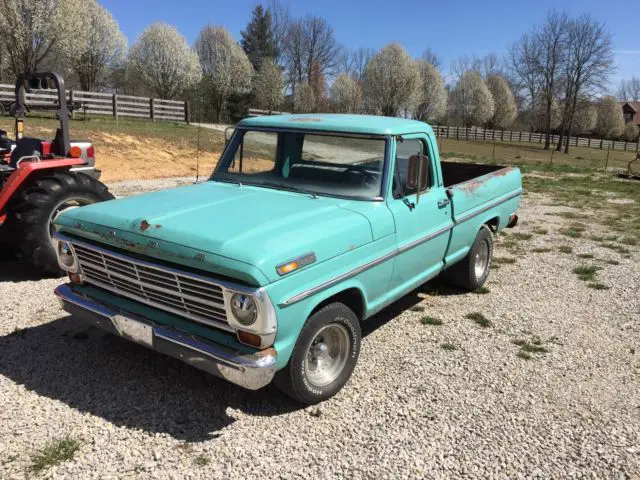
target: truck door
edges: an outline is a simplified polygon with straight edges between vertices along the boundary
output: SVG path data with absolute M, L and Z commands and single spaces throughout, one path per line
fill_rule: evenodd
M 439 159 L 431 141 L 427 135 L 406 135 L 396 140 L 394 160 L 392 167 L 393 178 L 392 195 L 388 196 L 388 205 L 394 217 L 399 252 L 396 258 L 390 284 L 390 292 L 407 291 L 421 284 L 438 273 L 442 268 L 452 226 L 451 203 L 446 195 L 438 166 Z M 416 198 L 417 188 L 410 188 L 407 181 L 409 158 L 413 155 L 427 155 L 429 164 L 426 187 L 421 189 L 419 199 Z

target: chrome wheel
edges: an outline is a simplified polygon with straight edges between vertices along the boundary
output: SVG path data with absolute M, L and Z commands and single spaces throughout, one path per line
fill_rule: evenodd
M 481 279 L 485 274 L 488 267 L 489 259 L 489 246 L 486 241 L 482 241 L 479 246 L 474 259 L 474 272 L 477 279 Z
M 351 349 L 350 338 L 347 330 L 344 326 L 337 324 L 329 324 L 320 329 L 313 339 L 307 351 L 305 362 L 306 377 L 313 386 L 320 387 L 325 386 L 331 383 L 340 375 L 346 364 L 350 354 Z

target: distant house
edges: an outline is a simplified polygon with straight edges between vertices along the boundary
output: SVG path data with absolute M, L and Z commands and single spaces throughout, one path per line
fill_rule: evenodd
M 622 104 L 622 108 L 625 122 L 633 122 L 640 127 L 640 102 L 626 102 Z

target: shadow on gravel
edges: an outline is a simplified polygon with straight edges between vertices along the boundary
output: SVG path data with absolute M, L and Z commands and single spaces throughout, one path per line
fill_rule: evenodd
M 425 295 L 431 296 L 438 295 L 444 296 L 469 294 L 468 291 L 448 285 L 438 278 L 424 284 L 368 319 L 362 325 L 362 335 L 365 337 L 395 318 L 406 310 L 410 309 L 423 301 Z
M 244 390 L 180 362 L 84 324 L 68 316 L 45 324 L 15 332 L 0 338 L 0 374 L 42 396 L 60 401 L 82 412 L 100 417 L 116 425 L 137 429 L 154 434 L 167 434 L 177 439 L 189 442 L 200 442 L 218 437 L 222 429 L 236 421 L 229 408 L 254 416 L 275 416 L 305 408 L 282 394 L 272 384 L 257 392 Z M 364 322 L 363 336 L 370 334 L 422 300 L 420 295 L 438 290 L 438 294 L 457 294 L 459 290 L 444 293 L 442 285 L 428 283 Z M 1 278 L 8 279 L 8 274 L 3 271 Z
M 0 338 L 0 374 L 40 395 L 63 402 L 73 408 L 102 418 L 116 425 L 138 429 L 151 433 L 167 434 L 177 439 L 189 442 L 200 442 L 220 436 L 220 431 L 235 421 L 229 407 L 254 416 L 273 416 L 304 408 L 283 395 L 272 386 L 253 392 L 239 388 L 178 361 L 80 323 L 68 316 L 43 325 L 18 331 Z
M 27 264 L 23 263 L 17 259 L 0 256 L 0 282 L 13 282 L 32 281 L 42 279 L 42 274 L 38 273 Z

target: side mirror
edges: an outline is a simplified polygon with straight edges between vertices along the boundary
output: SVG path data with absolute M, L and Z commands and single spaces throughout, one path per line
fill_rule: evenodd
M 407 187 L 411 189 L 415 189 L 418 191 L 422 190 L 427 187 L 429 163 L 427 156 L 422 154 L 409 156 L 408 163 L 408 168 Z

